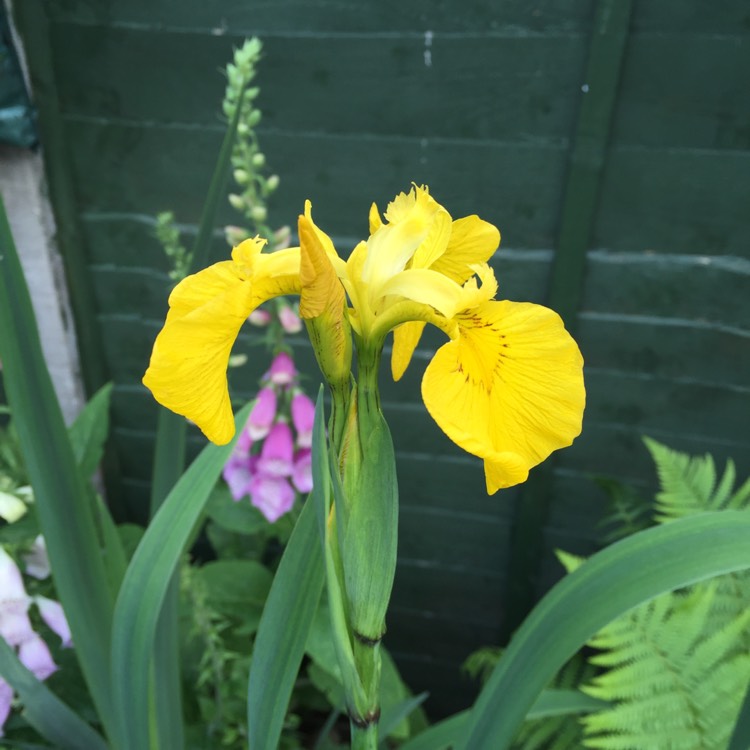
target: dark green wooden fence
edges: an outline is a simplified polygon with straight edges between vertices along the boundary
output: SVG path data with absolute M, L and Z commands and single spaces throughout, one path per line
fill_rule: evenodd
M 615 476 L 650 491 L 655 477 L 639 435 L 646 433 L 675 447 L 737 459 L 741 476 L 750 470 L 749 404 L 750 342 L 750 11 L 744 0 L 705 3 L 694 0 L 381 1 L 259 3 L 249 0 L 22 0 L 16 10 L 30 59 L 53 198 L 76 312 L 88 388 L 114 378 L 114 469 L 119 463 L 121 500 L 131 517 L 143 517 L 157 410 L 139 380 L 163 315 L 168 282 L 161 250 L 153 238 L 153 214 L 170 207 L 186 225 L 196 221 L 223 130 L 217 113 L 224 83 L 219 71 L 244 36 L 260 35 L 266 47 L 261 73 L 262 144 L 283 185 L 271 212 L 274 224 L 293 223 L 307 196 L 313 198 L 316 218 L 345 250 L 366 233 L 366 213 L 373 198 L 382 204 L 412 181 L 425 182 L 456 217 L 475 212 L 500 226 L 504 241 L 494 261 L 503 297 L 555 305 L 575 331 L 587 362 L 588 406 L 583 437 L 521 487 L 487 499 L 478 463 L 461 454 L 434 426 L 419 403 L 419 360 L 400 385 L 384 382 L 384 398 L 398 452 L 403 495 L 401 556 L 387 642 L 416 690 L 433 689 L 432 709 L 438 713 L 465 701 L 466 683 L 457 686 L 457 665 L 478 645 L 498 642 L 536 596 L 561 572 L 551 553 L 555 547 L 585 553 L 597 544 L 604 501 L 590 474 Z M 247 396 L 264 363 L 257 363 L 237 386 Z M 295 345 L 313 380 L 317 376 L 302 338 Z

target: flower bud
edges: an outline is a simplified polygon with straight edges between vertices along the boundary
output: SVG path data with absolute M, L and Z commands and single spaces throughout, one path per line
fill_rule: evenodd
M 267 210 L 265 206 L 259 205 L 255 205 L 251 210 L 251 216 L 254 221 L 258 222 L 262 222 L 266 220 L 267 216 Z
M 230 205 L 237 210 L 240 211 L 244 210 L 246 206 L 246 202 L 243 197 L 237 194 L 230 194 L 228 198 Z
M 233 177 L 236 182 L 241 185 L 246 185 L 249 181 L 249 175 L 245 170 L 241 169 L 235 169 L 233 173 Z
M 264 153 L 259 152 L 254 154 L 251 161 L 254 167 L 261 167 L 265 164 L 266 160 Z
M 266 183 L 266 187 L 269 192 L 273 192 L 278 188 L 280 181 L 279 175 L 273 174 L 267 179 Z

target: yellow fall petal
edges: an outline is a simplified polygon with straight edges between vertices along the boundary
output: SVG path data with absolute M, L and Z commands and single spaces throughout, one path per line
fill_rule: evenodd
M 582 371 L 582 358 L 575 342 L 565 330 L 559 316 L 549 309 L 528 303 L 490 301 L 458 316 L 460 335 L 439 349 L 426 371 L 422 383 L 422 395 L 428 411 L 445 433 L 462 448 L 484 459 L 489 492 L 524 481 L 529 469 L 542 461 L 554 450 L 569 445 L 580 432 L 585 398 Z
M 251 283 L 236 276 L 232 280 L 224 275 L 225 264 L 217 264 L 224 267 L 218 272 L 212 267 L 182 281 L 170 297 L 170 302 L 177 296 L 179 307 L 173 308 L 155 342 L 149 366 L 142 381 L 151 391 L 157 401 L 167 408 L 194 421 L 209 439 L 216 444 L 226 444 L 234 436 L 234 421 L 227 385 L 226 372 L 231 349 L 242 325 L 253 308 L 252 302 L 253 294 Z M 208 282 L 205 288 L 212 290 L 212 295 L 188 311 L 185 301 L 192 299 L 199 300 L 204 294 L 203 282 Z M 223 291 L 216 293 L 219 279 L 226 281 Z
M 233 252 L 233 260 L 221 262 L 186 278 L 176 286 L 169 298 L 170 307 L 164 326 L 155 341 L 149 366 L 142 380 L 159 403 L 195 422 L 208 438 L 216 444 L 227 444 L 234 434 L 234 422 L 228 391 L 226 373 L 230 352 L 242 325 L 253 310 L 271 297 L 299 292 L 299 248 L 292 248 L 272 254 L 261 254 L 264 241 L 256 239 L 241 243 Z

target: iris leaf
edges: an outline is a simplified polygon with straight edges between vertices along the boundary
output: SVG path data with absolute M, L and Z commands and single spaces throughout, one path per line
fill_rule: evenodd
M 215 483 L 233 447 L 233 441 L 224 446 L 208 445 L 182 476 L 155 515 L 137 548 L 125 576 L 116 605 L 112 642 L 112 691 L 118 716 L 123 745 L 126 750 L 142 750 L 149 747 L 149 685 L 151 658 L 154 648 L 159 615 L 171 581 Z M 248 417 L 251 405 L 247 404 L 236 416 L 238 434 Z
M 722 511 L 697 515 L 637 533 L 599 552 L 561 581 L 543 598 L 517 631 L 481 693 L 463 728 L 457 750 L 503 750 L 510 747 L 520 725 L 536 698 L 566 661 L 575 653 L 602 627 L 630 609 L 663 593 L 718 575 L 750 568 L 750 546 L 746 543 L 750 532 L 750 514 L 738 511 Z

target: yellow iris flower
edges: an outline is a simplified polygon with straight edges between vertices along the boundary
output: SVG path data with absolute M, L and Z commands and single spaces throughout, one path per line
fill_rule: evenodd
M 426 322 L 439 327 L 449 338 L 430 361 L 422 381 L 422 396 L 430 415 L 458 446 L 483 459 L 488 493 L 525 481 L 530 468 L 544 460 L 554 450 L 569 445 L 580 432 L 585 399 L 581 353 L 556 313 L 540 305 L 494 300 L 498 284 L 487 262 L 499 244 L 499 231 L 475 215 L 456 220 L 420 186 L 390 202 L 382 220 L 374 205 L 370 213 L 370 239 L 357 245 L 345 263 L 338 255 L 329 237 L 313 223 L 309 201 L 299 222 L 300 247 L 263 255 L 261 240 L 247 240 L 233 250 L 232 260 L 215 265 L 179 283 L 170 297 L 170 311 L 156 343 L 144 381 L 159 402 L 196 422 L 210 440 L 221 444 L 231 439 L 234 428 L 226 381 L 226 367 L 231 347 L 245 318 L 263 301 L 280 294 L 301 293 L 301 315 L 330 329 L 331 337 L 318 343 L 344 350 L 350 324 L 360 356 L 374 353 L 376 361 L 390 330 L 394 332 L 391 372 L 397 381 L 407 368 Z

